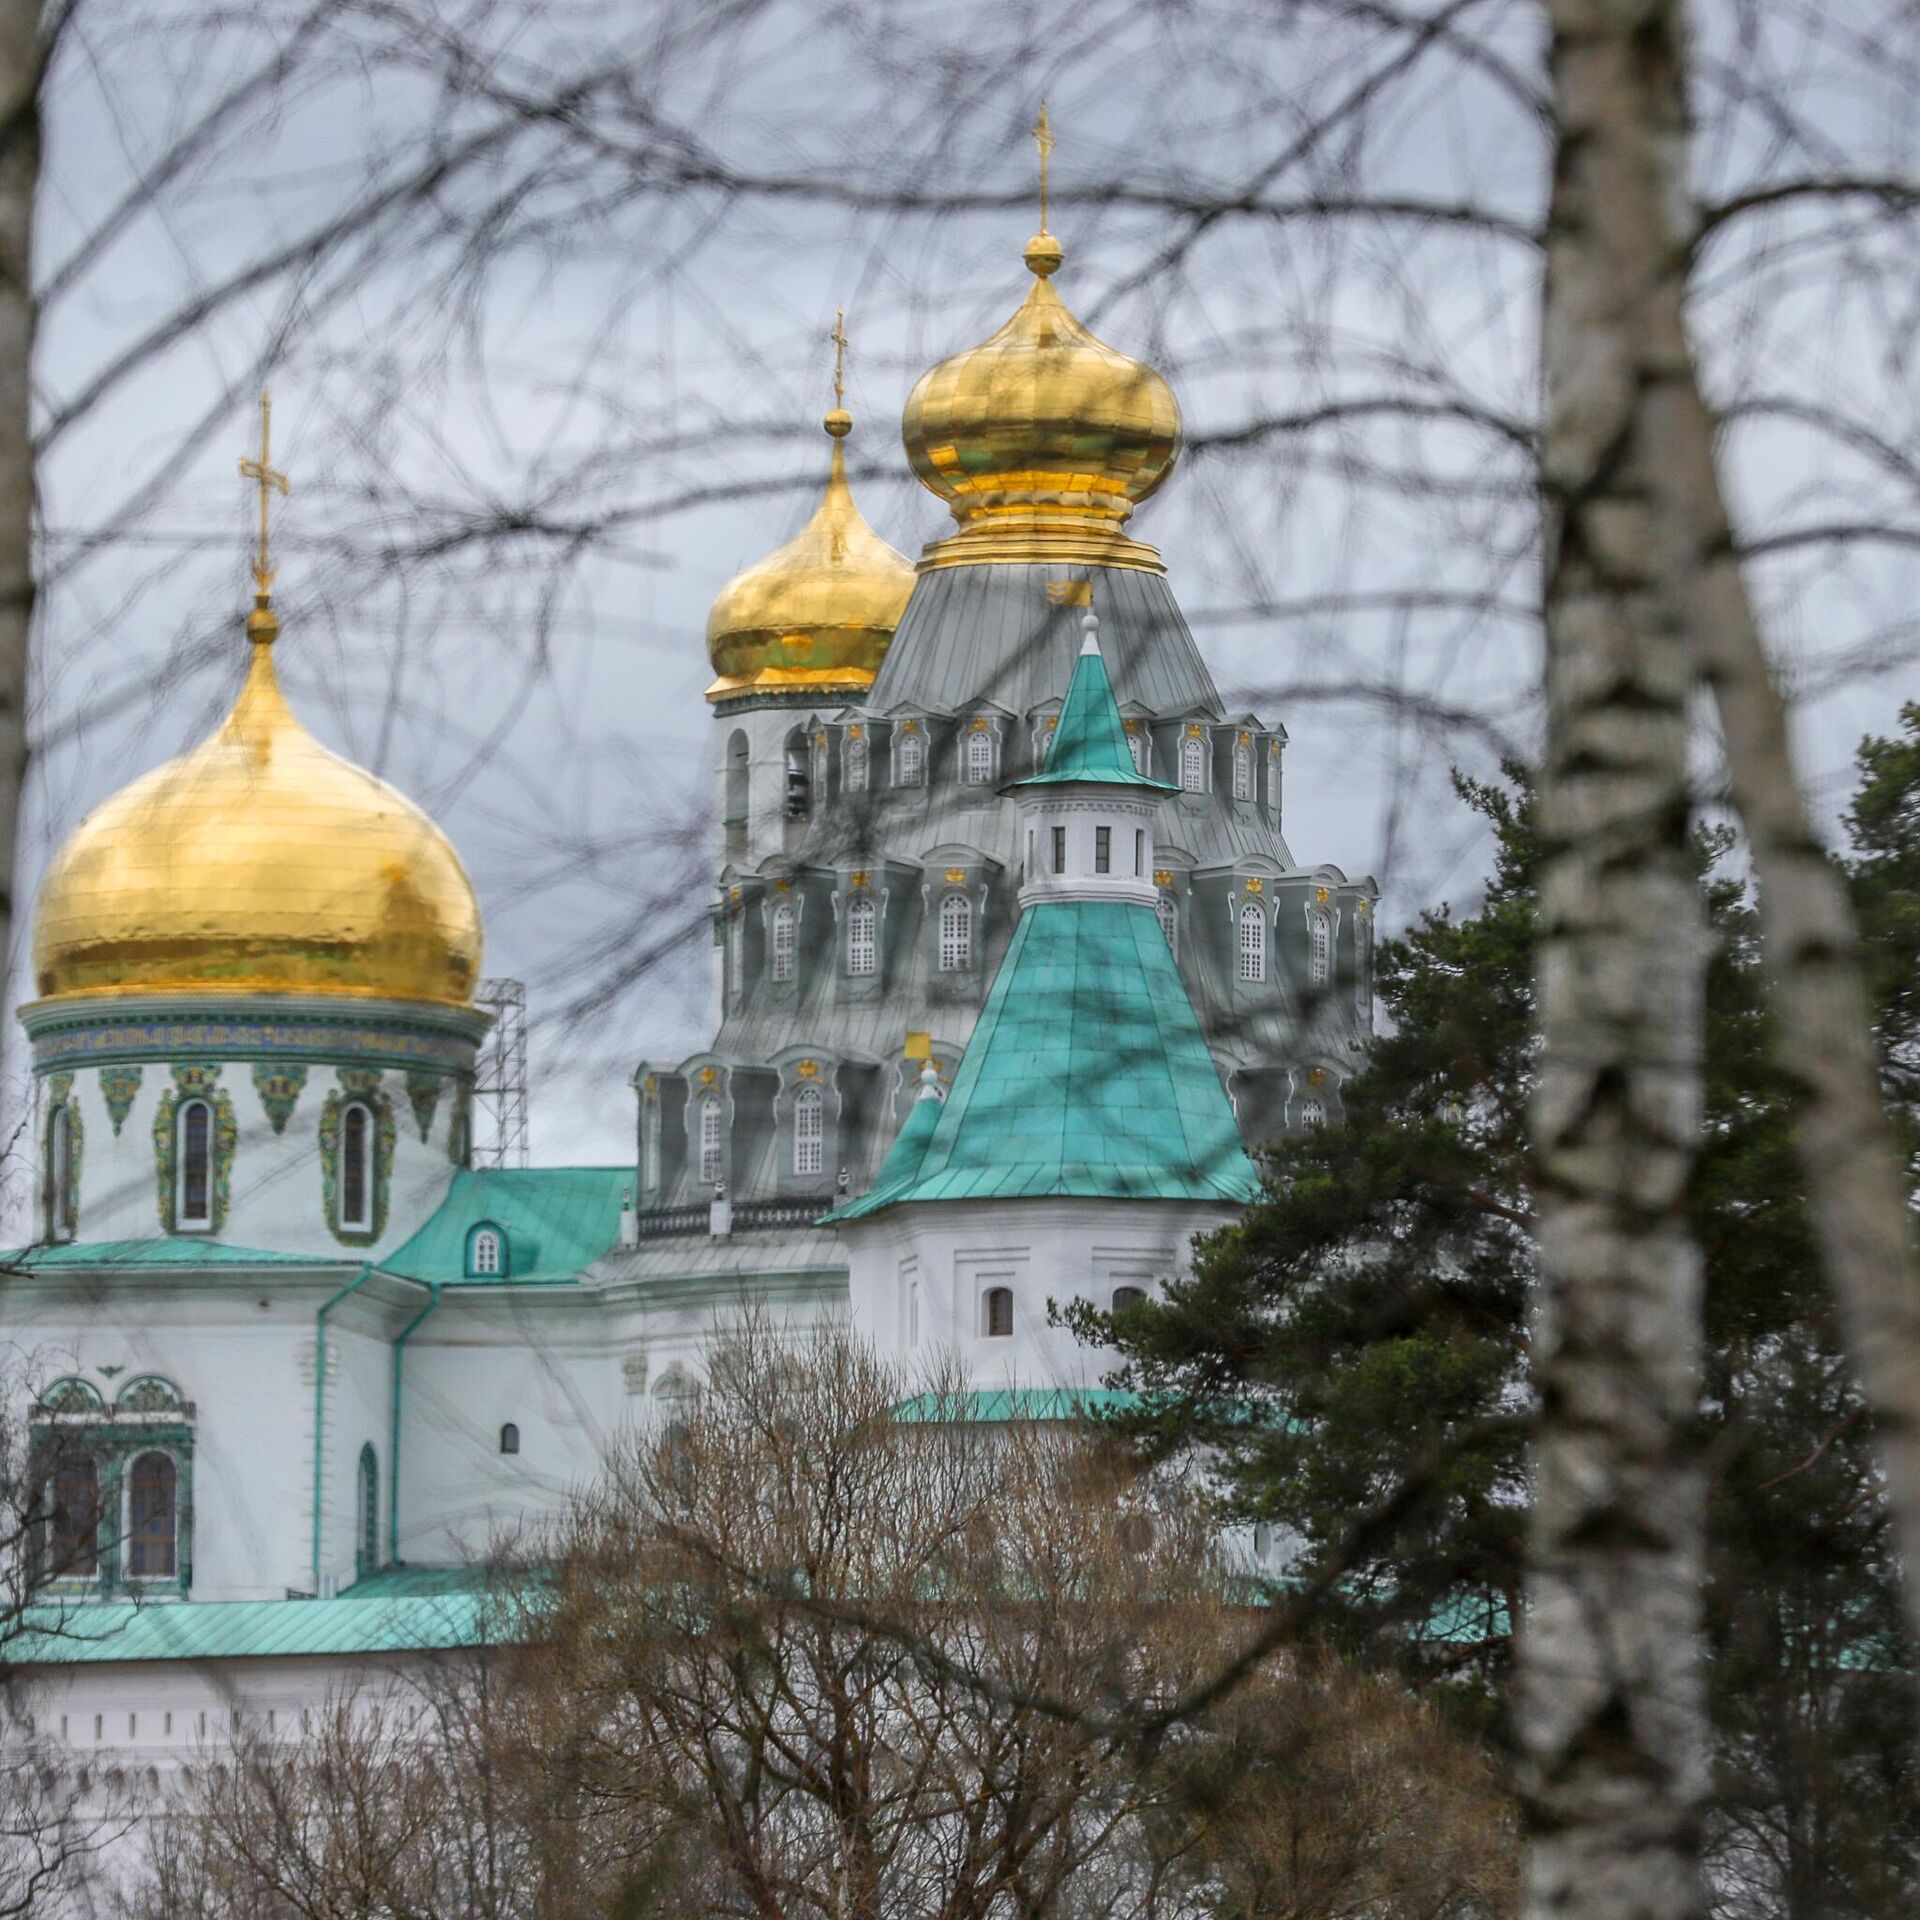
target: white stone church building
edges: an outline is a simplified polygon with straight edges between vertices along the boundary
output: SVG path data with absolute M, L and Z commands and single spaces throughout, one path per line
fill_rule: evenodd
M 104 1770 L 161 1771 L 230 1715 L 292 1708 L 356 1662 L 458 1643 L 473 1621 L 464 1573 L 504 1529 L 554 1510 L 620 1436 L 698 1390 L 707 1340 L 749 1298 L 796 1327 L 837 1315 L 902 1360 L 953 1349 L 980 1390 L 1092 1388 L 1104 1361 L 1049 1325 L 1048 1302 L 1155 1288 L 1255 1191 L 1247 1148 L 1334 1112 L 1368 1029 L 1374 884 L 1295 859 L 1283 835 L 1284 727 L 1225 706 L 1177 606 L 1166 565 L 1130 522 L 1176 467 L 1180 414 L 1164 379 L 1089 334 L 1055 291 L 1061 246 L 1044 232 L 1026 248 L 1027 293 L 997 334 L 928 371 L 906 403 L 906 459 L 956 522 L 911 564 L 867 526 L 848 489 L 837 405 L 824 498 L 795 538 L 722 589 L 710 615 L 715 1033 L 691 1057 L 638 1063 L 636 1155 L 622 1166 L 485 1169 L 469 1164 L 484 908 L 446 835 L 399 792 L 318 744 L 281 695 L 267 553 L 234 660 L 235 704 L 205 743 L 140 777 L 86 818 L 56 857 L 36 902 L 29 1004 L 40 1192 L 35 1243 L 0 1257 L 5 1338 L 32 1362 L 18 1414 L 51 1488 L 36 1547 L 70 1631 L 38 1648 L 41 1723 Z

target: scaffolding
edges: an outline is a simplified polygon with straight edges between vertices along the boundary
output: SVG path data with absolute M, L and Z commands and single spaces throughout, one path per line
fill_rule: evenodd
M 512 978 L 483 979 L 475 995 L 475 1003 L 494 1017 L 476 1059 L 474 1094 L 477 1119 L 470 1160 L 475 1167 L 527 1167 L 530 1151 L 527 1075 L 526 1002 L 524 983 Z

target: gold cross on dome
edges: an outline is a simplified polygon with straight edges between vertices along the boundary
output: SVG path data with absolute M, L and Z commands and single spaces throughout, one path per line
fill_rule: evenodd
M 1047 107 L 1044 100 L 1032 131 L 1039 154 L 1039 172 L 1040 232 L 1048 232 L 1048 176 L 1050 155 L 1055 145 Z
M 834 391 L 836 406 L 842 405 L 844 400 L 844 381 L 845 355 L 850 342 L 844 326 L 844 309 L 837 309 L 835 326 L 828 336 L 835 348 Z
M 242 457 L 239 462 L 239 475 L 257 482 L 259 494 L 258 552 L 253 571 L 257 592 L 263 596 L 269 592 L 275 576 L 269 562 L 270 498 L 275 489 L 284 497 L 291 491 L 288 475 L 272 468 L 270 461 L 270 393 L 263 389 L 260 399 L 261 433 L 259 458 L 255 460 Z

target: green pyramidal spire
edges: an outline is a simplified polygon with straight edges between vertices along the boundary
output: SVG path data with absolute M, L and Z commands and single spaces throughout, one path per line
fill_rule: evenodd
M 1057 723 L 1044 770 L 1014 784 L 1010 791 L 1045 785 L 1084 782 L 1123 785 L 1172 793 L 1174 786 L 1137 772 L 1107 668 L 1098 643 L 1095 616 L 1089 611 L 1083 623 L 1086 634 Z

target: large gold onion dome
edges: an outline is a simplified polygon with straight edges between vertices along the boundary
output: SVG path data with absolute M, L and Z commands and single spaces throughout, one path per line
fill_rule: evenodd
M 922 567 L 984 562 L 1081 562 L 1160 569 L 1155 550 L 1128 538 L 1123 526 L 1135 507 L 1162 484 L 1178 459 L 1182 424 L 1174 395 L 1160 373 L 1104 344 L 1069 312 L 1051 282 L 1065 255 L 1045 226 L 1024 251 L 1034 282 L 1017 312 L 985 343 L 941 362 L 921 377 L 906 403 L 902 432 L 911 468 L 924 485 L 948 502 L 960 531 L 927 548 Z
M 262 991 L 468 1006 L 480 971 L 484 933 L 474 890 L 452 844 L 425 813 L 387 783 L 326 749 L 303 728 L 282 695 L 272 657 L 278 623 L 263 594 L 247 623 L 252 658 L 235 706 L 208 740 L 136 781 L 89 814 L 61 848 L 41 889 L 33 943 L 34 981 L 41 1000 L 80 995 L 197 994 Z
M 711 606 L 707 630 L 708 654 L 717 677 L 706 693 L 710 701 L 787 690 L 857 694 L 871 687 L 906 604 L 915 574 L 911 562 L 875 534 L 858 509 L 847 481 L 843 445 L 853 423 L 844 408 L 836 406 L 822 422 L 833 443 L 827 490 L 813 515 L 795 537 L 726 584 Z

